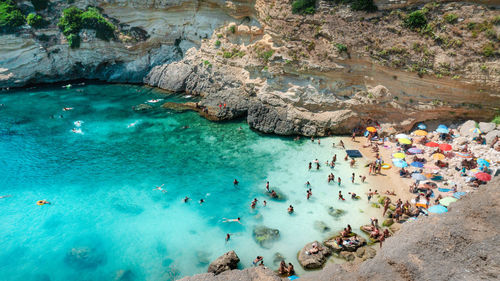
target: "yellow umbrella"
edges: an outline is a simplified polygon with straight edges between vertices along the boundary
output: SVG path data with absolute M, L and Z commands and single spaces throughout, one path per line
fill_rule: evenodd
M 426 136 L 428 133 L 425 131 L 421 130 L 418 130 L 414 131 L 414 134 L 418 136 Z
M 398 139 L 398 142 L 402 144 L 410 144 L 413 142 L 410 140 L 405 138 L 402 138 Z
M 368 127 L 365 129 L 369 132 L 373 132 L 372 133 L 377 131 L 377 129 L 373 127 Z
M 444 155 L 440 153 L 436 153 L 432 155 L 433 159 L 437 160 L 441 160 L 445 159 L 445 155 Z
M 400 152 L 396 153 L 395 152 L 392 156 L 395 158 L 397 158 L 401 159 L 405 158 L 405 154 Z

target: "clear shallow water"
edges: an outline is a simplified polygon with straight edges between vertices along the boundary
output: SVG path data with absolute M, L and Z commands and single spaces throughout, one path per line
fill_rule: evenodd
M 183 97 L 166 97 L 158 90 L 128 85 L 90 85 L 71 89 L 47 88 L 0 93 L 0 103 L 5 104 L 0 109 L 0 195 L 13 195 L 0 200 L 0 240 L 2 244 L 0 255 L 0 275 L 3 280 L 112 280 L 118 276 L 134 280 L 170 280 L 207 271 L 207 263 L 232 248 L 240 255 L 242 267 L 249 267 L 255 256 L 262 255 L 266 265 L 274 269 L 273 256 L 278 251 L 301 272 L 295 255 L 304 244 L 316 239 L 321 240 L 330 235 L 314 228 L 314 221 L 324 221 L 335 233 L 349 223 L 356 229 L 367 222 L 371 210 L 364 194 L 370 185 L 349 182 L 351 170 L 343 158 L 345 152 L 331 147 L 335 138 L 322 139 L 321 145 L 306 140 L 295 142 L 289 138 L 263 136 L 251 131 L 244 122 L 212 123 L 191 112 L 177 113 L 159 108 L 160 103 L 154 104 L 155 109 L 148 112 L 134 112 L 131 107 L 154 98 L 163 98 L 167 101 L 182 101 Z M 280 239 L 269 249 L 262 248 L 252 239 L 252 230 L 257 224 L 280 229 Z M 337 153 L 337 167 L 333 170 L 323 165 L 319 171 L 308 171 L 307 164 L 317 158 L 323 163 Z M 266 180 L 286 195 L 288 200 L 281 202 L 270 200 L 265 191 Z M 327 212 L 328 206 L 346 209 L 348 214 L 335 221 Z M 342 175 L 343 185 L 327 184 L 327 174 Z M 363 200 L 353 201 L 346 195 L 349 190 L 363 195 Z M 84 122 L 81 127 L 83 134 L 75 134 L 71 130 L 78 119 Z M 306 181 L 311 181 L 313 194 L 311 200 L 306 200 Z M 242 223 L 221 223 L 222 219 L 242 217 Z M 84 249 L 77 260 L 70 254 L 73 249 Z M 291 216 L 285 211 L 290 203 L 295 207 L 296 213 Z M 39 199 L 47 199 L 52 205 L 36 206 Z M 254 211 L 249 204 L 254 197 L 260 200 Z M 346 201 L 337 200 L 338 190 L 343 190 Z M 165 193 L 152 189 L 164 183 Z M 241 182 L 237 189 L 231 183 L 235 177 Z M 232 233 L 231 241 L 225 242 L 225 233 Z M 181 201 L 186 195 L 193 199 L 186 204 Z M 70 111 L 62 111 L 62 107 L 75 107 Z M 207 200 L 203 205 L 197 204 L 200 198 Z M 261 206 L 263 199 L 268 201 L 268 207 Z

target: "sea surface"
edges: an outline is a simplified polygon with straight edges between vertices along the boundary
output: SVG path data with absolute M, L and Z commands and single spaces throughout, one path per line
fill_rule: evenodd
M 300 140 L 264 135 L 252 131 L 244 121 L 216 123 L 205 120 L 193 112 L 177 112 L 160 108 L 164 101 L 180 102 L 188 100 L 181 95 L 173 96 L 151 88 L 127 85 L 93 84 L 63 88 L 58 86 L 0 92 L 0 164 L 0 196 L 11 195 L 0 200 L 0 280 L 175 280 L 183 276 L 206 272 L 209 262 L 233 248 L 241 259 L 240 268 L 251 267 L 254 257 L 262 255 L 266 266 L 276 270 L 280 260 L 274 261 L 278 252 L 302 274 L 296 255 L 307 242 L 324 239 L 350 223 L 354 230 L 367 223 L 372 211 L 364 193 L 371 187 L 357 178 L 353 185 L 349 178 L 354 171 L 344 159 L 345 152 L 331 144 L 339 141 L 335 138 L 323 138 L 320 145 L 307 139 Z M 280 230 L 280 239 L 261 248 L 252 236 L 253 228 L 261 225 Z M 152 99 L 164 99 L 156 103 L 150 103 L 152 110 L 136 113 L 132 107 Z M 272 200 L 265 188 L 266 181 L 287 199 L 281 201 Z M 346 214 L 337 219 L 329 215 L 327 209 L 331 206 L 345 210 Z M 341 185 L 327 183 L 327 175 L 332 172 L 343 179 Z M 335 154 L 339 157 L 334 170 L 323 163 Z M 315 225 L 319 221 L 324 222 L 331 230 L 322 233 Z M 322 168 L 308 170 L 308 163 L 319 159 Z M 305 181 L 310 181 L 313 195 L 307 201 Z M 348 192 L 361 194 L 361 201 L 349 199 Z M 37 200 L 49 200 L 50 205 L 37 206 Z M 257 208 L 251 209 L 250 204 L 254 197 L 258 199 Z M 291 215 L 286 212 L 291 203 L 296 211 Z M 339 189 L 344 193 L 345 201 L 338 200 Z M 241 223 L 222 221 L 241 217 Z M 227 232 L 231 234 L 230 241 L 225 241 Z M 182 202 L 185 196 L 192 198 L 186 203 Z M 238 186 L 232 185 L 235 178 L 240 182 Z M 163 185 L 164 192 L 154 188 Z

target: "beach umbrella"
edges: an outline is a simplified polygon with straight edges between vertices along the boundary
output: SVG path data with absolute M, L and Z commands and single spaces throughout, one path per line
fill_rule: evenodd
M 490 181 L 492 177 L 490 176 L 492 175 L 483 172 L 479 172 L 475 174 L 475 177 L 480 180 L 483 181 Z
M 488 167 L 490 166 L 490 163 L 486 160 L 482 158 L 480 158 L 476 160 L 477 164 L 480 165 Z
M 423 151 L 422 150 L 415 147 L 411 147 L 413 148 L 408 149 L 408 153 L 409 152 L 413 154 L 421 154 Z
M 443 128 L 448 129 L 448 127 L 446 125 L 442 124 L 440 124 L 440 126 L 439 124 L 437 128 Z
M 462 158 L 469 158 L 472 156 L 468 153 L 460 152 L 455 153 L 456 155 Z
M 407 167 L 408 165 L 404 160 L 400 159 L 392 159 L 392 161 L 394 165 L 395 166 L 401 168 Z
M 478 133 L 476 134 L 481 134 L 482 133 L 480 129 L 478 128 L 474 128 L 469 130 L 472 131 L 473 134 Z
M 437 127 L 436 132 L 440 133 L 444 133 L 445 134 L 449 133 L 449 129 L 447 128 L 438 128 Z
M 436 153 L 432 155 L 433 159 L 437 160 L 441 160 L 445 159 L 445 155 L 444 155 L 440 153 Z
M 435 205 L 428 208 L 428 212 L 440 214 L 440 213 L 444 213 L 448 211 L 446 207 L 441 205 Z
M 410 144 L 413 142 L 409 139 L 405 138 L 399 138 L 398 141 L 400 144 Z
M 425 131 L 421 130 L 417 130 L 413 132 L 415 135 L 420 136 L 426 136 L 428 133 Z
M 393 158 L 397 158 L 401 159 L 405 158 L 406 155 L 404 153 L 398 152 L 399 153 L 395 153 L 391 156 L 393 156 Z
M 425 124 L 421 123 L 417 125 L 418 128 L 422 130 L 425 130 L 427 127 Z
M 410 139 L 410 137 L 408 135 L 404 134 L 398 134 L 394 137 L 397 139 Z
M 446 197 L 444 198 L 439 200 L 440 204 L 447 207 L 448 206 L 453 202 L 456 202 L 457 200 L 456 198 L 452 197 Z
M 412 178 L 417 181 L 423 181 L 427 180 L 427 177 L 424 175 L 420 173 L 414 173 L 413 175 L 412 173 Z
M 435 175 L 437 176 L 433 176 L 431 179 L 431 180 L 436 181 L 442 181 L 443 179 L 443 177 L 439 175 Z
M 459 199 L 468 193 L 464 192 L 456 192 L 452 195 L 456 198 Z
M 417 168 L 423 168 L 424 164 L 421 162 L 412 162 L 410 165 Z
M 373 132 L 372 133 L 377 131 L 377 129 L 373 127 L 368 127 L 365 129 L 369 132 Z
M 430 147 L 437 147 L 440 145 L 438 143 L 434 142 L 429 142 L 425 144 L 425 146 Z
M 452 149 L 452 146 L 448 144 L 444 143 L 442 144 L 441 145 L 440 143 L 439 148 L 444 151 L 448 151 Z

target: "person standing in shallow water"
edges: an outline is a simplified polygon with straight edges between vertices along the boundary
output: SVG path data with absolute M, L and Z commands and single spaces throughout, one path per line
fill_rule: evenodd
M 267 193 L 268 192 L 270 192 L 269 185 L 269 181 L 267 181 L 266 186 Z
M 341 184 L 341 178 L 340 177 L 336 178 L 338 179 L 338 186 L 342 185 Z
M 355 180 L 355 173 L 352 173 L 351 180 L 353 184 Z
M 235 178 L 233 182 L 234 186 L 238 186 L 239 183 L 237 179 L 236 180 Z
M 312 166 L 312 164 L 313 163 L 309 162 L 309 168 L 307 169 L 311 170 Z
M 230 239 L 230 234 L 228 233 L 227 232 L 225 241 L 228 242 Z
M 288 213 L 291 214 L 294 212 L 294 209 L 292 205 L 291 204 L 288 208 Z

